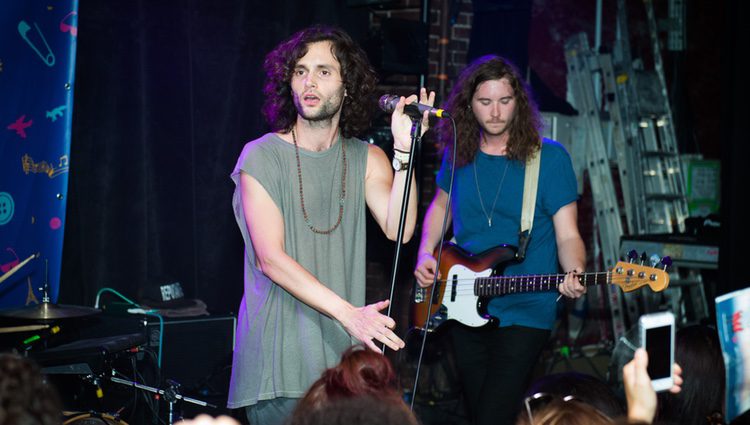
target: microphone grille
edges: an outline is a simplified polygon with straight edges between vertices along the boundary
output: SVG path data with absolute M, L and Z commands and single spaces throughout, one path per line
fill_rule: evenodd
M 396 103 L 400 97 L 396 95 L 385 94 L 379 98 L 379 105 L 382 110 L 386 112 L 392 112 L 394 108 Z

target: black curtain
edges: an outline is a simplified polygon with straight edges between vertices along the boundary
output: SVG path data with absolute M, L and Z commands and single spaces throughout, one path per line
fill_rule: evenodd
M 61 303 L 91 305 L 99 288 L 110 287 L 133 299 L 148 285 L 180 281 L 187 297 L 203 299 L 213 312 L 236 311 L 242 291 L 242 241 L 233 217 L 231 199 L 234 186 L 228 176 L 243 145 L 267 130 L 260 112 L 263 78 L 262 61 L 266 53 L 294 31 L 317 22 L 342 26 L 356 39 L 362 39 L 368 27 L 367 9 L 347 8 L 342 0 L 325 2 L 214 0 L 106 1 L 82 0 L 79 6 L 76 78 L 75 82 L 70 181 L 60 294 Z
M 747 2 L 734 0 L 727 2 L 725 27 L 720 68 L 722 85 L 721 105 L 723 124 L 721 159 L 721 238 L 719 264 L 719 283 L 716 289 L 719 295 L 750 286 L 750 270 L 747 266 L 747 256 L 744 247 L 744 240 L 750 233 L 750 221 L 748 220 L 746 202 L 750 177 L 748 136 L 747 119 L 745 107 L 749 94 L 746 67 L 742 65 L 747 51 L 748 28 L 746 24 L 750 12 Z

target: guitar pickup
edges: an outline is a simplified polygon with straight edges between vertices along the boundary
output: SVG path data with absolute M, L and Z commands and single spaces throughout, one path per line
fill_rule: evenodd
M 414 302 L 417 303 L 421 303 L 425 302 L 425 288 L 422 287 L 417 284 L 416 285 L 414 297 Z
M 454 274 L 452 277 L 451 282 L 451 302 L 455 302 L 457 294 L 458 275 Z

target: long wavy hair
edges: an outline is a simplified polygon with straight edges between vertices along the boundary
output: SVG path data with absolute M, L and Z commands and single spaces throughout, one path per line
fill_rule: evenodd
M 301 30 L 279 45 L 266 56 L 264 63 L 266 78 L 264 89 L 265 100 L 262 110 L 268 124 L 277 132 L 289 132 L 297 120 L 297 111 L 293 101 L 293 94 L 291 88 L 291 79 L 295 65 L 307 53 L 309 45 L 316 42 L 328 41 L 332 42 L 332 53 L 341 66 L 341 75 L 346 91 L 339 126 L 344 137 L 353 137 L 360 134 L 369 127 L 372 96 L 378 78 L 370 64 L 364 51 L 341 29 L 318 25 Z
M 443 108 L 452 115 L 456 123 L 457 141 L 457 166 L 465 165 L 473 161 L 480 146 L 480 137 L 481 127 L 471 108 L 472 98 L 479 85 L 486 81 L 505 78 L 510 82 L 515 98 L 515 112 L 508 128 L 509 137 L 507 147 L 507 155 L 508 159 L 524 161 L 541 147 L 541 136 L 542 120 L 537 106 L 532 97 L 530 88 L 524 81 L 515 65 L 503 58 L 495 55 L 486 55 L 475 60 L 462 71 Z M 442 120 L 437 126 L 438 139 L 446 153 L 451 157 L 454 140 L 452 128 L 447 120 Z

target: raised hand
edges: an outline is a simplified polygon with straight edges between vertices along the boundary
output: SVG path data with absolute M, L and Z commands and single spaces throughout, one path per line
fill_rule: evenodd
M 652 422 L 655 415 L 657 404 L 657 397 L 651 383 L 651 379 L 647 372 L 648 362 L 648 354 L 644 349 L 640 348 L 635 351 L 634 358 L 623 367 L 623 380 L 628 408 L 628 419 L 650 423 Z M 683 380 L 681 376 L 682 368 L 675 362 L 673 370 L 673 377 L 674 385 L 669 391 L 673 393 L 680 393 Z
M 402 96 L 392 115 L 391 128 L 394 139 L 394 149 L 406 152 L 410 152 L 411 140 L 411 134 L 412 122 L 410 117 L 403 113 L 404 106 L 417 101 L 417 95 L 412 95 L 406 98 Z M 426 88 L 421 88 L 418 102 L 423 104 L 433 106 L 436 95 L 434 91 L 428 94 Z M 429 124 L 428 113 L 425 111 L 421 125 L 421 137 L 429 128 Z

